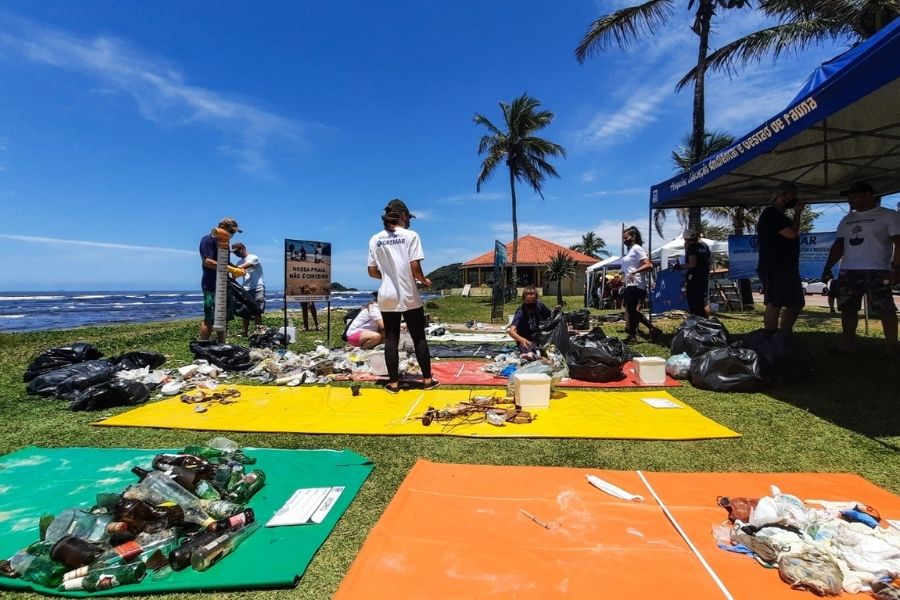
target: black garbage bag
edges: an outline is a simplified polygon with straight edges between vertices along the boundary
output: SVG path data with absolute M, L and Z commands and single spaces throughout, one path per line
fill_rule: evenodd
M 586 381 L 601 382 L 620 381 L 626 377 L 622 367 L 629 360 L 630 350 L 626 345 L 616 338 L 607 338 L 584 346 L 573 341 L 567 356 L 567 363 L 570 378 Z
M 54 348 L 44 351 L 33 360 L 26 370 L 23 376 L 23 382 L 28 383 L 40 375 L 70 365 L 101 358 L 104 354 L 93 345 L 85 342 L 77 342 L 68 346 Z
M 555 346 L 558 351 L 564 355 L 569 354 L 570 344 L 570 338 L 566 321 L 560 314 L 556 319 L 553 328 L 546 335 L 542 335 L 542 349 L 551 345 Z
M 110 379 L 117 369 L 113 363 L 106 359 L 97 359 L 74 364 L 41 374 L 32 380 L 26 388 L 27 393 L 32 395 L 64 397 L 66 395 L 73 394 L 94 384 Z
M 607 338 L 601 327 L 595 327 L 585 333 L 577 335 L 572 338 L 572 342 L 577 344 L 588 345 L 601 341 Z
M 590 312 L 587 308 L 565 313 L 564 317 L 569 326 L 573 329 L 578 330 L 586 330 L 590 329 Z
M 692 359 L 691 366 L 691 382 L 697 388 L 715 391 L 732 392 L 752 392 L 757 390 L 762 383 L 758 354 L 749 348 L 726 347 L 711 349 Z
M 729 335 L 723 324 L 714 318 L 710 319 L 694 316 L 688 316 L 676 331 L 672 339 L 671 350 L 672 354 L 687 353 L 690 357 L 694 358 L 714 348 L 728 347 L 729 341 Z
M 154 369 L 162 365 L 166 362 L 166 358 L 163 354 L 154 351 L 142 350 L 127 352 L 118 356 L 108 358 L 122 370 L 137 369 L 147 367 Z
M 79 392 L 69 406 L 70 411 L 94 411 L 123 406 L 132 406 L 144 403 L 149 399 L 150 392 L 147 386 L 140 382 L 113 378 L 107 381 L 93 385 Z
M 788 333 L 782 330 L 775 331 L 759 329 L 745 335 L 742 341 L 735 344 L 737 346 L 750 349 L 756 351 L 759 357 L 761 371 L 763 376 L 768 379 L 776 379 L 791 370 L 791 363 L 794 359 L 790 342 L 790 337 Z
M 256 300 L 254 293 L 245 289 L 233 279 L 229 279 L 228 288 L 229 286 L 229 302 L 234 302 L 234 314 L 238 317 L 249 319 L 261 315 L 263 311 Z
M 196 359 L 204 359 L 225 370 L 234 371 L 240 371 L 250 369 L 253 365 L 250 359 L 250 350 L 245 347 L 211 341 L 191 341 L 190 349 Z
M 249 337 L 248 341 L 250 348 L 268 348 L 275 349 L 286 346 L 287 338 L 283 333 L 273 328 L 268 328 L 265 332 L 253 334 Z

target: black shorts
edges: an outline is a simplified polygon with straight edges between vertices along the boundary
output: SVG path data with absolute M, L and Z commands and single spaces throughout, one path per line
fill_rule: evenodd
M 805 307 L 805 297 L 800 277 L 798 272 L 780 271 L 762 271 L 758 273 L 763 287 L 764 299 L 764 304 L 779 307 L 795 308 L 799 309 Z
M 897 312 L 890 284 L 884 282 L 890 279 L 890 272 L 885 270 L 842 270 L 837 281 L 837 304 L 841 311 L 848 310 L 857 313 L 861 307 L 861 300 L 863 295 L 867 296 L 870 309 L 879 314 Z
M 708 281 L 703 281 L 697 284 L 693 284 L 690 280 L 686 286 L 686 292 L 685 294 L 690 314 L 701 316 L 705 316 L 705 308 L 708 303 Z

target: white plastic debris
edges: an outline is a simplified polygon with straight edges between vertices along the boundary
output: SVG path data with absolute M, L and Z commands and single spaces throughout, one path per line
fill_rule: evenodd
M 184 388 L 184 383 L 181 381 L 173 381 L 163 385 L 159 392 L 165 396 L 172 396 L 180 393 Z

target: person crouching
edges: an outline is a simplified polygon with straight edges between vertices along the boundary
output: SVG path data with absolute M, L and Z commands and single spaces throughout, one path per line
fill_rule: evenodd
M 551 317 L 551 310 L 539 300 L 537 291 L 533 286 L 528 286 L 522 292 L 522 305 L 518 308 L 508 329 L 509 335 L 517 342 L 518 348 L 523 358 L 530 359 L 535 358 L 534 354 L 540 347 L 540 322 Z

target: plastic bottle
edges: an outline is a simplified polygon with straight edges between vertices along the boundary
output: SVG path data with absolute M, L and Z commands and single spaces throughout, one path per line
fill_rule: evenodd
M 265 484 L 265 473 L 260 470 L 254 470 L 242 477 L 234 486 L 229 489 L 227 496 L 228 500 L 242 504 L 246 504 L 254 494 L 260 490 Z
M 197 524 L 206 529 L 213 521 L 201 506 L 199 498 L 178 484 L 164 472 L 158 471 L 146 471 L 136 467 L 131 470 L 142 479 L 136 487 L 138 492 L 147 500 L 155 504 L 162 504 L 168 502 L 173 502 L 181 507 L 184 513 L 184 521 Z
M 146 573 L 146 565 L 139 561 L 134 563 L 105 567 L 90 571 L 84 576 L 67 580 L 62 583 L 61 588 L 68 591 L 73 590 L 97 591 L 110 589 L 122 585 L 141 582 Z
M 204 571 L 232 552 L 248 537 L 259 528 L 259 523 L 254 523 L 248 526 L 237 529 L 222 531 L 220 536 L 206 544 L 199 547 L 191 553 L 191 566 L 198 571 Z

